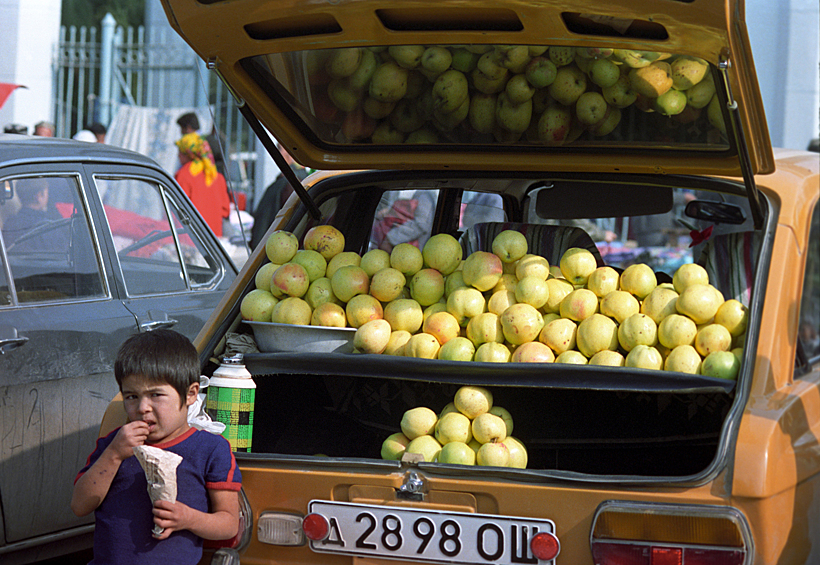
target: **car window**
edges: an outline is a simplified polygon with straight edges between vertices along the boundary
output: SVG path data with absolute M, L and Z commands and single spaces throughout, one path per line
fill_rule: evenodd
M 370 249 L 381 248 L 388 252 L 401 243 L 409 243 L 421 249 L 430 237 L 439 191 L 435 190 L 423 189 L 425 190 L 409 190 L 387 191 L 383 194 L 376 210 L 370 237 Z
M 799 320 L 799 329 L 798 336 L 806 361 L 811 364 L 820 361 L 820 205 L 815 205 L 810 231 L 808 252 L 803 287 Z M 802 364 L 798 358 L 798 368 Z
M 95 181 L 102 200 L 128 293 L 132 296 L 183 291 L 210 286 L 217 280 L 220 272 L 219 264 L 197 234 L 191 229 L 190 220 L 170 194 L 154 181 L 130 178 L 96 177 Z
M 20 177 L 4 180 L 5 185 L 2 220 L 3 245 L 13 284 L 6 280 L 2 280 L 0 304 L 52 302 L 106 296 L 101 265 L 92 234 L 88 213 L 77 176 L 52 175 Z
M 459 231 L 464 231 L 470 228 L 476 223 L 489 222 L 504 222 L 508 220 L 503 208 L 503 199 L 499 194 L 471 191 L 464 191 L 461 202 L 461 207 L 459 223 Z

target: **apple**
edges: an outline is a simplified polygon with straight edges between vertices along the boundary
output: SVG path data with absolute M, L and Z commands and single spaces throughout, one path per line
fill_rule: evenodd
M 690 345 L 679 345 L 670 351 L 664 362 L 664 370 L 693 374 L 699 374 L 702 360 L 696 349 Z
M 551 61 L 558 67 L 570 64 L 574 59 L 575 51 L 573 47 L 567 46 L 551 46 L 549 49 L 548 55 Z
M 491 312 L 483 312 L 470 319 L 466 327 L 465 335 L 476 348 L 484 343 L 491 342 L 503 343 L 504 339 L 503 329 L 498 315 Z
M 345 311 L 341 306 L 332 302 L 325 302 L 314 308 L 311 316 L 310 325 L 316 326 L 335 327 L 340 328 L 347 327 L 347 319 Z
M 692 87 L 686 90 L 687 100 L 687 107 L 701 109 L 707 106 L 713 98 L 715 94 L 715 88 L 714 79 L 708 70 L 703 79 Z
M 513 104 L 521 104 L 532 99 L 536 89 L 533 87 L 524 74 L 514 74 L 508 81 L 504 91 L 506 94 L 508 101 Z
M 519 345 L 535 340 L 539 335 L 544 325 L 543 317 L 541 313 L 531 305 L 523 303 L 518 303 L 511 306 L 504 311 L 500 317 L 502 328 L 506 341 L 514 345 Z
M 447 297 L 458 288 L 466 288 L 467 286 L 463 280 L 463 273 L 460 269 L 452 272 L 445 277 L 445 291 L 444 296 Z
M 494 293 L 502 290 L 514 292 L 518 280 L 514 273 L 505 272 L 499 280 L 497 284 L 488 292 Z M 510 264 L 505 263 L 504 266 L 506 270 Z
M 493 293 L 487 303 L 487 311 L 500 316 L 508 307 L 517 302 L 514 291 L 510 290 L 500 290 Z
M 327 263 L 327 266 L 325 270 L 325 276 L 332 279 L 333 276 L 338 269 L 344 266 L 352 265 L 355 266 L 360 266 L 361 260 L 361 256 L 355 252 L 340 252 L 332 257 Z
M 359 264 L 371 278 L 379 271 L 390 266 L 390 255 L 388 252 L 381 249 L 373 249 L 368 251 L 363 255 L 361 257 Z
M 354 335 L 353 344 L 355 349 L 366 354 L 381 354 L 385 349 L 389 341 L 392 332 L 389 323 L 382 319 L 374 319 L 359 326 Z
M 506 436 L 506 424 L 502 418 L 487 411 L 473 419 L 471 426 L 472 435 L 480 444 L 503 441 Z
M 378 271 L 371 277 L 369 290 L 370 294 L 382 302 L 390 302 L 399 298 L 406 284 L 406 277 L 399 271 L 391 267 L 387 267 Z M 363 269 L 366 274 L 367 269 Z
M 455 441 L 446 444 L 442 447 L 438 457 L 438 462 L 446 464 L 471 465 L 475 465 L 476 457 L 476 452 L 466 443 Z
M 696 57 L 684 56 L 678 56 L 671 64 L 671 74 L 674 88 L 679 91 L 685 91 L 691 88 L 700 82 L 706 75 L 709 70 L 709 64 L 704 60 Z
M 382 119 L 389 116 L 396 106 L 396 101 L 383 101 L 377 100 L 367 95 L 362 103 L 362 108 L 366 115 L 377 120 Z
M 422 251 L 423 260 L 425 265 L 440 272 L 444 277 L 456 271 L 462 260 L 463 251 L 461 245 L 456 238 L 449 234 L 445 233 L 440 233 L 430 237 L 424 245 Z
M 275 295 L 301 297 L 307 292 L 310 283 L 308 273 L 304 267 L 296 263 L 289 262 L 284 264 L 274 271 L 271 284 L 271 293 Z
M 748 320 L 748 308 L 738 300 L 734 299 L 730 299 L 721 304 L 715 315 L 715 322 L 727 328 L 734 339 L 741 335 L 746 331 Z
M 466 327 L 471 319 L 485 311 L 486 301 L 482 293 L 477 288 L 462 287 L 454 290 L 446 299 L 446 309 L 456 320 L 461 327 Z
M 673 84 L 670 65 L 664 61 L 654 61 L 645 67 L 633 68 L 629 73 L 629 79 L 634 89 L 640 94 L 649 98 L 656 98 L 671 89 Z
M 448 312 L 437 312 L 424 320 L 422 324 L 422 331 L 427 334 L 434 336 L 440 345 L 444 345 L 450 340 L 459 336 L 461 328 L 458 321 L 453 315 Z
M 337 304 L 342 304 L 333 293 L 330 279 L 326 277 L 322 277 L 310 283 L 308 289 L 303 298 L 309 305 L 313 309 L 327 302 L 331 302 Z
M 530 275 L 522 278 L 517 284 L 515 288 L 515 298 L 516 302 L 529 304 L 537 309 L 543 307 L 546 303 L 549 297 L 549 287 L 544 279 L 539 276 Z
M 430 316 L 438 312 L 447 312 L 446 301 L 440 301 L 429 306 L 423 309 L 423 321 L 427 319 Z M 409 292 L 407 297 L 409 299 Z
M 273 309 L 278 301 L 269 291 L 258 289 L 254 289 L 244 296 L 240 304 L 240 312 L 243 320 L 262 322 L 270 322 Z
M 411 296 L 416 301 L 422 306 L 428 306 L 440 300 L 444 295 L 444 278 L 438 270 L 430 268 L 420 270 L 414 274 L 410 281 L 409 285 Z
M 589 365 L 610 366 L 622 367 L 625 363 L 625 358 L 620 352 L 611 350 L 601 350 L 593 355 L 588 362 Z
M 492 132 L 496 125 L 496 115 L 497 95 L 494 93 L 477 92 L 470 97 L 470 105 L 468 113 L 468 117 L 470 125 L 477 133 L 488 134 Z
M 496 342 L 486 342 L 477 347 L 474 357 L 474 361 L 479 362 L 505 363 L 509 361 L 511 357 L 511 351 L 505 344 Z
M 619 326 L 610 318 L 601 314 L 595 313 L 583 320 L 578 326 L 576 337 L 576 342 L 578 349 L 585 357 L 589 358 L 598 352 L 604 350 L 617 350 L 618 344 Z
M 537 135 L 539 140 L 544 143 L 551 145 L 559 145 L 564 143 L 568 136 L 572 125 L 572 115 L 568 107 L 560 104 L 550 104 L 541 115 L 538 121 L 537 128 Z
M 421 328 L 423 320 L 423 312 L 419 303 L 412 299 L 398 298 L 384 305 L 383 312 L 383 317 L 390 325 L 393 331 L 405 330 L 411 334 L 416 332 Z
M 421 454 L 426 462 L 432 462 L 436 461 L 441 451 L 442 447 L 432 435 L 422 435 L 411 440 L 405 451 L 406 453 Z
M 353 265 L 345 265 L 337 270 L 333 275 L 331 279 L 331 287 L 335 296 L 345 303 L 358 294 L 366 294 L 369 290 L 370 280 L 366 273 L 361 267 Z
M 423 267 L 423 259 L 422 252 L 415 246 L 409 243 L 401 243 L 393 247 L 390 256 L 390 266 L 398 270 L 407 277 L 411 277 Z
M 623 109 L 628 107 L 637 101 L 637 93 L 634 89 L 627 75 L 621 75 L 612 86 L 602 88 L 602 94 L 607 103 L 616 108 Z
M 557 75 L 557 67 L 549 58 L 541 56 L 536 56 L 531 59 L 525 68 L 525 76 L 528 81 L 534 88 L 539 89 L 549 86 L 555 79 Z
M 336 78 L 349 76 L 356 70 L 360 63 L 363 49 L 356 47 L 350 48 L 342 48 L 332 50 L 325 63 L 325 69 L 331 76 Z
M 294 234 L 290 232 L 281 230 L 277 230 L 268 236 L 265 246 L 266 254 L 271 263 L 280 265 L 289 262 L 297 252 L 299 245 L 298 240 Z
M 652 268 L 647 265 L 642 263 L 630 265 L 621 273 L 619 283 L 620 289 L 631 293 L 639 300 L 643 300 L 657 285 L 657 278 Z
M 617 333 L 618 340 L 622 348 L 628 352 L 638 345 L 644 345 L 655 346 L 658 342 L 657 335 L 658 331 L 656 322 L 646 314 L 637 313 L 632 315 L 625 320 L 618 326 Z
M 663 365 L 663 360 L 661 354 L 655 347 L 641 344 L 634 347 L 627 355 L 625 361 L 625 366 L 628 367 L 649 369 L 658 370 L 662 369 Z
M 589 276 L 586 285 L 588 289 L 592 291 L 600 298 L 604 297 L 611 292 L 618 290 L 619 280 L 619 274 L 614 268 L 607 266 L 595 268 Z
M 684 289 L 680 294 L 676 302 L 676 308 L 679 313 L 689 317 L 698 325 L 711 323 L 714 319 L 718 309 L 724 301 L 721 294 L 711 285 L 707 284 L 693 284 Z
M 593 61 L 590 70 L 590 79 L 597 85 L 602 88 L 610 87 L 616 83 L 621 75 L 619 66 L 607 58 L 598 58 Z
M 601 122 L 606 116 L 608 110 L 608 106 L 606 101 L 600 93 L 593 91 L 587 91 L 579 96 L 575 104 L 575 110 L 577 118 L 582 124 L 591 125 Z
M 511 100 L 506 90 L 503 92 L 499 93 L 496 99 L 496 124 L 505 130 L 519 135 L 528 129 L 532 117 L 532 100 L 528 99 L 520 103 L 516 103 Z M 517 135 L 512 137 L 517 140 Z
M 453 402 L 457 410 L 472 420 L 479 415 L 489 411 L 493 404 L 493 396 L 490 390 L 483 387 L 470 385 L 466 385 L 459 388 L 455 394 Z
M 427 407 L 422 406 L 413 408 L 404 411 L 400 424 L 402 432 L 408 439 L 412 440 L 420 436 L 433 434 L 438 417 L 434 411 Z
M 739 372 L 740 363 L 736 355 L 729 351 L 716 351 L 711 353 L 703 359 L 701 366 L 701 374 L 705 376 L 730 380 L 735 380 Z
M 383 442 L 381 448 L 381 458 L 387 460 L 400 460 L 410 442 L 410 441 L 402 432 L 397 432 L 388 436 Z
M 471 426 L 471 420 L 464 415 L 457 411 L 447 413 L 447 414 L 439 418 L 435 426 L 435 438 L 443 445 L 452 442 L 461 442 L 466 445 L 473 437 Z
M 549 296 L 547 301 L 541 308 L 542 312 L 547 313 L 559 313 L 560 309 L 560 303 L 568 294 L 574 290 L 574 286 L 568 280 L 561 278 L 550 278 L 546 281 L 549 289 Z
M 465 284 L 472 286 L 482 292 L 493 288 L 500 278 L 503 273 L 502 263 L 500 258 L 493 253 L 481 251 L 475 251 L 468 256 L 464 261 L 462 274 Z
M 444 47 L 438 46 L 430 46 L 425 49 L 422 54 L 420 64 L 426 70 L 432 73 L 438 74 L 443 72 L 450 68 L 453 57 L 450 51 Z
M 686 93 L 673 88 L 654 99 L 653 107 L 656 112 L 666 116 L 675 116 L 680 114 L 686 109 L 687 99 Z
M 407 357 L 423 358 L 428 359 L 436 359 L 441 346 L 436 336 L 422 332 L 413 335 L 409 338 L 404 347 L 403 355 Z
M 573 350 L 567 350 L 558 355 L 555 360 L 555 363 L 575 364 L 579 364 L 583 365 L 588 364 L 588 359 L 584 355 L 577 351 Z
M 502 443 L 506 446 L 509 452 L 509 458 L 508 467 L 522 469 L 526 468 L 528 461 L 528 454 L 526 449 L 522 442 L 516 438 L 508 436 Z
M 257 289 L 265 290 L 269 292 L 274 271 L 281 266 L 280 264 L 270 263 L 264 263 L 258 270 L 255 276 L 255 285 Z
M 558 68 L 554 81 L 547 87 L 552 98 L 559 103 L 568 106 L 574 105 L 580 96 L 586 91 L 587 85 L 587 80 L 586 76 L 581 69 L 574 65 L 568 65 Z
M 353 328 L 358 328 L 362 325 L 372 320 L 383 319 L 383 308 L 378 300 L 369 294 L 358 294 L 350 299 L 345 306 L 345 311 L 349 326 Z
M 475 346 L 471 340 L 465 337 L 458 336 L 446 341 L 441 347 L 438 354 L 438 359 L 442 360 L 457 361 L 472 361 L 475 353 Z
M 414 68 L 420 65 L 425 51 L 425 47 L 420 45 L 396 45 L 388 47 L 388 51 L 391 57 L 400 65 L 405 68 Z
M 504 230 L 493 238 L 492 247 L 492 252 L 498 256 L 503 263 L 511 263 L 516 261 L 523 257 L 528 252 L 528 243 L 526 237 L 521 233 L 515 230 Z
M 676 302 L 679 295 L 677 292 L 669 288 L 658 286 L 649 293 L 642 301 L 640 307 L 640 312 L 647 315 L 654 320 L 656 324 L 660 323 L 666 316 L 676 313 Z
M 538 277 L 542 280 L 547 280 L 549 273 L 549 263 L 545 257 L 533 254 L 526 254 L 518 259 L 515 269 L 515 276 L 519 281 L 528 276 Z
M 717 323 L 703 325 L 697 332 L 694 345 L 698 353 L 704 357 L 715 351 L 730 351 L 732 343 L 732 337 L 728 329 L 722 325 Z
M 697 332 L 697 327 L 694 321 L 686 316 L 678 314 L 671 314 L 664 318 L 658 326 L 658 339 L 659 343 L 670 350 L 675 348 L 680 345 L 693 345 Z
M 368 91 L 370 97 L 378 101 L 385 102 L 396 102 L 402 99 L 407 92 L 408 86 L 408 70 L 400 66 L 394 61 L 387 61 L 380 64 L 375 70 L 371 78 Z
M 559 264 L 560 269 L 565 279 L 574 285 L 585 285 L 590 275 L 597 267 L 597 262 L 595 257 L 589 250 L 582 248 L 574 247 L 566 250 L 561 257 Z
M 494 443 L 486 443 L 481 445 L 476 455 L 476 461 L 479 466 L 485 466 L 508 467 L 510 459 L 510 453 L 508 447 L 503 443 L 498 442 Z
M 456 407 L 455 408 L 455 403 L 451 401 L 451 402 L 447 403 L 441 411 L 440 411 L 439 415 L 439 419 L 440 419 L 445 415 L 452 412 L 456 412 L 460 413 Z
M 277 302 L 273 309 L 271 317 L 271 321 L 275 323 L 279 323 L 297 325 L 309 325 L 312 314 L 310 306 L 303 299 L 296 297 L 288 297 Z
M 463 47 L 457 47 L 452 49 L 451 62 L 451 67 L 464 73 L 467 73 L 475 69 L 479 56 L 478 54 L 470 52 L 469 50 Z
M 687 287 L 696 284 L 709 284 L 709 278 L 706 269 L 700 265 L 695 263 L 687 263 L 680 266 L 673 275 L 673 284 L 675 291 L 679 294 Z
M 391 332 L 391 334 L 383 354 L 395 356 L 403 356 L 404 352 L 404 347 L 409 340 L 412 334 L 405 330 L 396 330 Z
M 305 235 L 303 243 L 303 248 L 318 251 L 326 260 L 330 261 L 332 257 L 344 250 L 345 238 L 343 234 L 333 226 L 329 225 L 319 225 L 311 228 Z
M 623 290 L 617 290 L 609 293 L 600 300 L 600 312 L 605 315 L 610 317 L 620 324 L 630 316 L 640 311 L 641 305 L 635 296 L 628 292 Z
M 559 304 L 559 312 L 561 317 L 570 319 L 577 322 L 580 322 L 589 317 L 598 311 L 599 305 L 598 297 L 591 290 L 584 288 L 578 288 L 569 293 Z
M 578 325 L 572 320 L 565 318 L 558 318 L 546 324 L 539 335 L 539 341 L 550 347 L 550 348 L 557 356 L 566 351 L 574 349 L 576 345 L 577 331 Z
M 539 341 L 533 341 L 519 345 L 512 354 L 511 358 L 511 362 L 531 363 L 549 363 L 554 362 L 555 356 L 552 350 L 546 345 Z

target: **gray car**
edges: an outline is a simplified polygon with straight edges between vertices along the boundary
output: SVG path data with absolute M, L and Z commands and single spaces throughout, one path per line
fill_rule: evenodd
M 101 418 L 117 387 L 112 373 L 117 346 L 130 334 L 162 327 L 175 329 L 193 339 L 236 276 L 236 267 L 175 181 L 153 161 L 141 155 L 107 145 L 16 135 L 0 135 L 0 357 L 0 559 L 4 564 L 33 562 L 91 547 L 94 517 L 76 518 L 69 508 L 73 480 L 94 446 Z

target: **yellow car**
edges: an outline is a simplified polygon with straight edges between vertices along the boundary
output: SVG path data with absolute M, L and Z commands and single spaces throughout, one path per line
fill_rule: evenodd
M 289 173 L 293 194 L 196 340 L 207 376 L 237 353 L 256 384 L 251 436 L 233 439 L 250 507 L 244 539 L 220 558 L 251 564 L 523 563 L 534 564 L 799 564 L 820 562 L 820 207 L 820 166 L 817 153 L 772 150 L 740 0 L 574 2 L 507 0 L 378 2 L 279 0 L 161 0 L 172 26 L 231 88 L 254 131 L 286 171 L 276 140 L 303 166 L 319 170 L 302 182 Z

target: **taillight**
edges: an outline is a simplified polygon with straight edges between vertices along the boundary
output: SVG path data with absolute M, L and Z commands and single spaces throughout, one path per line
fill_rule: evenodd
M 750 530 L 742 514 L 737 509 L 714 506 L 638 503 L 611 501 L 601 505 L 597 511 L 593 523 L 590 541 L 594 564 L 599 565 L 745 565 L 752 554 Z
M 232 538 L 221 540 L 204 540 L 203 548 L 208 549 L 231 548 L 242 552 L 250 542 L 253 528 L 253 518 L 251 506 L 243 489 L 240 489 L 239 496 L 240 509 L 239 516 L 239 527 L 236 535 Z

